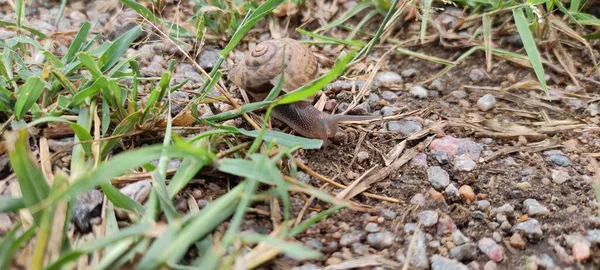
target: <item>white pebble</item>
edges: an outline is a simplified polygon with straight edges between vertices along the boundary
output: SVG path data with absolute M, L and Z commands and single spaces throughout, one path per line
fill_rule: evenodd
M 424 87 L 417 85 L 412 87 L 411 87 L 409 91 L 412 96 L 416 98 L 422 99 L 426 98 L 428 93 L 426 89 Z
M 489 110 L 495 105 L 496 101 L 495 97 L 491 94 L 487 94 L 482 97 L 478 99 L 477 104 L 480 110 L 484 111 L 488 111 Z

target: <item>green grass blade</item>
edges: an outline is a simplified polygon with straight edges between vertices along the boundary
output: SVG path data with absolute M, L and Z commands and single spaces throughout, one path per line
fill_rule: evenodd
M 0 197 L 0 213 L 4 213 L 9 212 L 13 213 L 25 207 L 27 206 L 22 198 L 15 198 L 10 196 L 2 195 Z
M 35 235 L 37 227 L 36 226 L 32 226 L 18 237 L 17 234 L 21 228 L 21 224 L 15 224 L 7 233 L 0 242 L 0 269 L 5 270 L 14 269 L 10 267 L 13 259 L 17 251 L 27 242 Z
M 47 198 L 50 192 L 50 188 L 44 177 L 40 166 L 35 162 L 30 149 L 29 142 L 29 136 L 27 130 L 21 130 L 19 131 L 13 131 L 5 133 L 5 139 L 7 143 L 9 158 L 11 167 L 15 173 L 22 193 L 23 200 L 29 208 Z M 43 213 L 39 212 L 40 213 L 32 213 L 36 223 L 41 221 Z
M 98 61 L 98 65 L 103 72 L 109 69 L 118 62 L 121 57 L 129 48 L 132 42 L 138 37 L 141 32 L 141 26 L 137 25 L 125 33 L 112 43 L 108 48 L 102 55 Z
M 517 29 L 523 42 L 524 47 L 537 77 L 544 90 L 547 92 L 548 91 L 546 83 L 544 70 L 541 58 L 534 39 L 524 15 L 522 8 L 517 8 L 513 10 L 513 15 Z
M 80 28 L 77 34 L 69 47 L 67 52 L 63 58 L 64 63 L 70 63 L 74 58 L 79 51 L 85 46 L 85 42 L 87 37 L 90 33 L 91 25 L 89 22 L 85 22 Z
M 117 207 L 136 212 L 141 215 L 145 212 L 145 208 L 142 205 L 120 192 L 120 190 L 110 184 L 102 184 L 101 187 L 104 193 L 111 202 Z
M 18 91 L 17 99 L 14 110 L 16 121 L 21 120 L 25 113 L 29 111 L 36 102 L 42 93 L 45 87 L 45 83 L 39 76 L 33 76 L 28 78 L 26 82 Z

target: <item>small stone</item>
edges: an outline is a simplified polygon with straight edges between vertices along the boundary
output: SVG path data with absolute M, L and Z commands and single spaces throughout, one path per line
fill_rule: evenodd
M 403 78 L 398 73 L 390 71 L 384 71 L 377 73 L 377 74 L 374 79 L 376 85 L 380 85 L 384 87 L 389 87 L 403 83 Z
M 371 223 L 367 223 L 367 225 L 365 227 L 365 231 L 372 233 L 378 232 L 380 231 L 380 227 L 377 223 L 369 222 Z
M 459 192 L 460 197 L 464 200 L 469 203 L 474 201 L 475 199 L 475 195 L 473 189 L 468 185 L 464 185 L 460 187 Z
M 531 185 L 529 182 L 521 182 L 516 184 L 517 188 L 523 191 L 527 191 L 527 190 L 531 189 L 532 186 Z
M 598 103 L 591 103 L 586 110 L 587 111 L 589 112 L 590 116 L 594 117 L 600 114 L 600 107 Z
M 202 190 L 198 189 L 194 189 L 192 192 L 192 197 L 197 200 L 201 198 L 202 198 L 203 194 Z
M 571 162 L 569 158 L 567 156 L 561 155 L 551 155 L 546 158 L 546 162 L 555 164 L 556 165 L 564 167 L 568 167 L 571 166 Z
M 296 179 L 300 182 L 305 184 L 309 184 L 310 182 L 310 175 L 307 174 L 301 171 L 298 171 L 296 175 Z
M 590 257 L 591 253 L 589 244 L 585 242 L 579 242 L 574 245 L 573 244 L 572 250 L 573 258 L 577 261 L 584 261 L 588 259 Z
M 577 92 L 580 88 L 574 85 L 567 85 L 564 90 L 567 92 L 572 93 Z
M 478 99 L 477 104 L 478 108 L 482 111 L 487 111 L 489 110 L 495 105 L 496 101 L 495 97 L 491 94 L 487 94 L 482 97 Z
M 512 226 L 509 221 L 503 221 L 500 226 L 500 228 L 501 230 L 506 232 L 510 231 L 510 230 Z
M 407 244 L 406 250 L 408 250 L 408 246 L 412 240 L 412 236 L 417 238 L 414 240 L 410 256 L 409 256 L 409 264 L 414 267 L 418 269 L 425 269 L 429 268 L 429 260 L 427 256 L 426 243 L 425 233 L 418 231 L 415 236 L 411 235 L 409 239 L 406 240 Z
M 380 100 L 380 98 L 377 94 L 373 93 L 371 93 L 368 98 L 367 100 L 370 106 L 376 107 Z
M 120 189 L 121 193 L 122 193 L 127 196 L 139 203 L 143 203 L 146 199 L 150 193 L 152 186 L 150 180 L 143 180 L 145 181 L 141 181 L 135 182 L 124 187 Z
M 459 190 L 452 184 L 449 184 L 444 191 L 444 192 L 449 199 L 453 201 L 458 201 L 460 198 Z
M 541 225 L 540 224 L 537 219 L 529 219 L 529 220 L 519 223 L 513 226 L 513 227 L 510 232 L 516 233 L 514 232 L 524 233 L 528 238 L 537 240 L 541 238 L 543 234 Z
M 474 160 L 478 160 L 480 156 L 483 149 L 483 144 L 474 142 L 474 141 L 468 138 L 457 138 L 450 136 L 445 136 L 445 137 L 433 140 L 429 146 L 432 152 L 438 151 L 442 151 L 447 153 L 451 157 L 459 156 L 464 155 Z
M 396 102 L 398 99 L 398 95 L 395 93 L 391 91 L 384 91 L 381 93 L 381 97 L 385 100 L 392 103 Z
M 308 238 L 304 243 L 306 246 L 314 250 L 318 250 L 317 251 L 323 248 L 323 244 L 318 240 L 314 238 Z
M 397 121 L 391 121 L 387 123 L 387 127 L 388 131 L 393 132 L 397 132 L 402 134 L 406 136 L 408 136 L 421 131 L 423 127 L 419 122 L 411 120 L 401 120 Z
M 483 212 L 477 210 L 472 212 L 472 218 L 478 220 L 484 220 L 485 218 L 485 216 Z
M 444 196 L 439 192 L 432 188 L 428 190 L 428 197 L 434 200 L 443 202 L 444 200 Z
M 345 246 L 349 246 L 354 243 L 360 242 L 360 241 L 362 237 L 362 233 L 357 232 L 353 232 L 351 233 L 346 233 L 342 235 L 339 241 L 340 245 Z
M 470 270 L 479 270 L 481 269 L 480 265 L 477 261 L 473 261 L 471 262 L 466 266 L 468 266 Z
M 367 243 L 371 246 L 378 249 L 383 249 L 391 246 L 394 242 L 394 238 L 393 234 L 387 231 L 383 231 L 385 232 L 371 233 L 367 236 Z
M 452 248 L 449 253 L 450 258 L 452 258 L 461 261 L 469 261 L 473 260 L 477 258 L 478 248 L 477 250 L 477 245 L 473 243 L 468 243 Z
M 488 262 L 485 263 L 487 264 L 484 264 L 483 270 L 495 270 L 497 269 L 497 265 L 496 262 L 492 261 L 488 261 Z
M 490 207 L 490 202 L 487 200 L 480 200 L 478 201 L 477 202 L 477 206 L 479 210 L 484 211 L 489 207 Z
M 579 143 L 578 139 L 570 139 L 568 140 L 563 142 L 564 150 L 566 152 L 578 152 L 579 150 Z
M 384 106 L 380 111 L 383 116 L 390 116 L 398 114 L 401 111 L 400 108 L 393 106 Z
M 458 246 L 462 245 L 466 243 L 470 242 L 470 239 L 466 236 L 459 230 L 454 230 L 452 234 L 452 240 L 455 245 Z
M 473 160 L 466 156 L 460 155 L 462 156 L 457 156 L 454 162 L 454 169 L 458 171 L 471 171 L 476 167 L 476 163 Z
M 479 249 L 491 260 L 495 262 L 499 262 L 503 259 L 504 255 L 504 251 L 503 247 L 497 244 L 493 239 L 489 238 L 486 237 L 479 240 L 478 245 Z
M 357 162 L 360 163 L 364 162 L 364 161 L 369 159 L 369 153 L 365 151 L 360 151 L 357 155 Z
M 560 170 L 551 170 L 552 179 L 552 183 L 553 182 L 557 184 L 561 184 L 567 181 L 571 178 L 568 172 Z
M 357 105 L 349 111 L 351 114 L 362 115 L 369 115 L 371 112 L 371 108 L 368 102 L 364 102 Z
M 441 151 L 434 151 L 432 154 L 433 157 L 442 165 L 444 165 L 450 163 L 451 159 L 449 155 L 445 152 Z
M 422 211 L 418 214 L 418 218 L 422 225 L 422 226 L 427 227 L 431 227 L 438 223 L 439 215 L 436 211 L 432 210 L 424 210 L 426 211 Z
M 550 179 L 546 177 L 545 177 L 541 179 L 541 183 L 544 185 L 550 185 L 551 183 Z
M 406 78 L 413 77 L 417 72 L 417 70 L 413 68 L 409 68 L 409 69 L 402 71 L 401 74 L 403 77 L 408 77 Z
M 14 226 L 9 216 L 5 213 L 0 213 L 0 235 L 3 235 Z
M 492 239 L 495 239 L 493 240 L 499 243 L 502 239 L 502 237 L 499 232 L 493 232 L 492 237 Z
M 329 258 L 325 261 L 326 266 L 327 265 L 334 265 L 342 263 L 343 259 L 341 258 L 335 257 L 331 257 Z M 319 269 L 318 267 L 314 269 Z
M 447 172 L 440 167 L 438 166 L 432 166 L 427 169 L 428 180 L 436 190 L 443 190 L 449 185 L 450 181 L 448 172 Z
M 467 98 L 468 95 L 466 91 L 462 90 L 451 91 L 450 95 L 458 99 L 463 99 Z
M 507 203 L 499 207 L 492 209 L 490 213 L 492 215 L 490 216 L 495 216 L 499 213 L 502 213 L 508 216 L 511 216 L 514 212 L 514 207 L 511 205 Z
M 433 255 L 431 258 L 431 269 L 434 270 L 468 270 L 467 266 L 455 260 L 447 258 L 437 255 Z
M 588 230 L 585 237 L 590 242 L 596 244 L 600 244 L 600 229 L 596 229 L 594 230 Z
M 428 90 L 421 86 L 417 86 L 414 86 L 409 89 L 409 93 L 414 97 L 419 99 L 423 99 L 427 98 L 428 94 Z
M 410 201 L 411 204 L 422 206 L 425 202 L 425 198 L 423 194 L 422 193 L 418 193 L 414 195 L 413 196 Z
M 381 214 L 385 219 L 392 220 L 397 217 L 397 213 L 395 211 L 388 209 L 382 209 L 381 212 Z
M 537 215 L 543 216 L 547 215 L 550 213 L 548 209 L 538 202 L 537 200 L 533 199 L 527 199 L 523 202 L 523 206 L 526 210 L 528 215 L 531 216 L 539 216 Z
M 482 80 L 485 76 L 485 72 L 481 69 L 473 69 L 470 71 L 469 78 L 474 82 L 478 82 Z
M 540 265 L 546 269 L 553 269 L 555 268 L 555 264 L 551 256 L 545 253 L 544 253 L 540 255 L 539 261 L 539 265 Z
M 412 159 L 411 160 L 410 165 L 413 166 L 418 166 L 427 168 L 428 166 L 427 158 L 427 154 L 423 153 L 419 153 Z
M 520 249 L 524 249 L 526 245 L 526 243 L 519 233 L 516 233 L 512 235 L 510 239 L 510 243 L 512 247 Z
M 78 195 L 75 204 L 73 212 L 72 220 L 77 230 L 84 233 L 87 233 L 91 231 L 91 227 L 90 220 L 95 217 L 99 217 L 101 213 L 102 206 L 104 196 L 101 192 L 96 189 L 93 189 L 85 193 Z
M 429 88 L 435 90 L 442 91 L 446 90 L 444 88 L 443 82 L 440 79 L 436 79 L 430 84 Z
M 198 62 L 201 68 L 208 72 L 210 72 L 217 62 L 220 57 L 220 55 L 218 51 L 214 50 L 205 50 L 200 54 L 198 58 Z

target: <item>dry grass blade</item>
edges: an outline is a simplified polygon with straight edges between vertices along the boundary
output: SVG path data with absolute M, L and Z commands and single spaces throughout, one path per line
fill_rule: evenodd
M 343 199 L 347 199 L 347 195 L 351 193 L 352 192 L 354 188 L 356 188 L 359 183 L 364 179 L 375 169 L 379 167 L 379 165 L 376 165 L 371 168 L 365 172 L 359 177 L 355 180 L 336 196 L 338 198 Z
M 387 269 L 399 269 L 401 266 L 401 264 L 395 261 L 390 260 L 380 255 L 368 255 L 365 256 L 349 260 L 333 265 L 326 267 L 325 270 L 339 270 L 361 268 L 365 268 L 370 267 L 381 266 Z

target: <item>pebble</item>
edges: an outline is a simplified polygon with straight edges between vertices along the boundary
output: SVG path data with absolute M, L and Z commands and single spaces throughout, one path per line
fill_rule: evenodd
M 488 262 L 485 263 L 487 264 L 484 264 L 483 270 L 495 270 L 497 269 L 497 265 L 496 262 L 492 261 L 488 261 Z
M 481 200 L 477 201 L 477 206 L 479 210 L 484 211 L 491 205 L 489 201 L 487 200 Z
M 494 240 L 495 241 L 499 243 L 502 239 L 502 237 L 500 233 L 498 232 L 493 232 L 492 237 Z
M 474 160 L 478 160 L 480 156 L 483 149 L 483 144 L 474 142 L 474 141 L 468 138 L 457 138 L 450 136 L 445 136 L 442 138 L 434 139 L 430 145 L 430 149 L 435 152 L 436 151 L 441 151 L 445 152 L 452 158 L 456 156 L 464 155 Z
M 401 120 L 397 121 L 391 121 L 387 123 L 387 127 L 388 131 L 393 132 L 397 132 L 402 134 L 406 136 L 408 136 L 421 131 L 424 127 L 419 122 L 412 120 Z
M 417 86 L 414 86 L 409 89 L 409 93 L 414 97 L 419 99 L 423 99 L 427 98 L 428 94 L 428 90 L 421 86 Z
M 562 184 L 567 181 L 571 178 L 568 172 L 560 170 L 556 170 L 552 169 L 551 172 L 552 182 L 556 183 L 557 184 Z
M 360 151 L 357 155 L 357 162 L 360 163 L 364 162 L 365 160 L 369 159 L 369 153 L 365 151 Z
M 485 218 L 485 217 L 484 213 L 478 210 L 472 212 L 472 218 L 478 220 L 484 220 Z
M 219 52 L 211 49 L 212 50 L 206 50 L 201 53 L 198 58 L 198 62 L 201 68 L 208 72 L 210 72 L 217 62 L 220 57 Z
M 462 90 L 455 90 L 457 91 L 452 91 L 450 94 L 454 97 L 458 99 L 463 99 L 467 98 L 468 95 L 466 91 Z
M 391 220 L 392 220 L 397 217 L 397 213 L 395 211 L 388 209 L 382 209 L 381 214 L 384 218 Z
M 403 78 L 398 73 L 390 71 L 384 71 L 377 73 L 377 74 L 374 79 L 375 81 L 375 85 L 379 85 L 385 87 L 389 87 L 403 83 Z
M 571 162 L 569 158 L 567 156 L 561 155 L 551 155 L 546 158 L 546 162 L 555 164 L 556 165 L 564 167 L 569 167 L 571 166 Z
M 368 98 L 367 100 L 369 104 L 369 105 L 374 107 L 377 106 L 380 100 L 380 98 L 377 94 L 373 93 L 371 93 Z
M 472 69 L 469 74 L 469 78 L 474 82 L 478 82 L 482 80 L 485 76 L 485 72 L 481 69 Z
M 577 152 L 579 149 L 578 144 L 579 146 L 579 142 L 578 139 L 570 139 L 568 140 L 563 142 L 564 150 L 566 152 Z
M 422 206 L 425 202 L 425 198 L 423 194 L 422 193 L 418 193 L 414 195 L 413 196 L 410 201 L 411 204 Z
M 516 184 L 517 188 L 521 190 L 526 191 L 530 189 L 531 189 L 532 185 L 528 182 L 521 182 Z
M 442 81 L 439 79 L 435 79 L 429 86 L 429 88 L 435 90 L 442 91 L 444 90 L 444 86 Z
M 384 106 L 380 111 L 383 116 L 390 116 L 398 114 L 401 110 L 397 107 L 393 106 Z
M 540 265 L 546 269 L 554 269 L 555 267 L 555 265 L 554 261 L 551 256 L 545 253 L 544 253 L 540 255 L 539 261 L 539 265 Z
M 296 179 L 300 182 L 305 184 L 309 184 L 311 179 L 309 175 L 301 171 L 298 171 L 296 175 Z
M 473 189 L 468 185 L 464 185 L 460 187 L 459 192 L 460 197 L 464 199 L 465 201 L 469 203 L 474 201 L 475 199 L 475 195 Z
M 444 165 L 450 163 L 451 159 L 449 155 L 445 152 L 441 151 L 435 151 L 432 153 L 432 157 L 436 159 L 439 164 Z
M 579 242 L 574 245 L 573 244 L 572 250 L 573 258 L 577 261 L 584 261 L 588 259 L 590 257 L 591 253 L 589 244 L 585 242 Z
M 462 245 L 466 243 L 470 242 L 470 239 L 466 236 L 459 230 L 454 230 L 452 234 L 452 240 L 455 245 L 458 246 Z
M 395 93 L 391 91 L 386 91 L 388 90 L 381 92 L 381 97 L 385 100 L 392 103 L 397 101 L 398 99 L 398 95 Z
M 437 224 L 439 219 L 439 215 L 436 211 L 432 210 L 424 210 L 426 211 L 421 211 L 418 215 L 418 219 L 424 227 L 429 227 L 433 226 Z
M 460 197 L 459 191 L 452 183 L 448 185 L 444 191 L 444 192 L 448 198 L 452 201 L 457 201 L 461 198 Z
M 0 213 L 0 235 L 4 235 L 6 232 L 12 228 L 13 224 L 9 216 L 5 213 Z
M 143 203 L 146 199 L 150 193 L 152 186 L 150 180 L 145 180 L 143 181 L 139 181 L 128 185 L 120 189 L 121 193 L 122 193 L 127 196 L 139 203 Z
M 411 166 L 415 166 L 428 167 L 427 156 L 427 154 L 423 153 L 419 153 L 412 159 L 411 160 L 410 164 Z
M 362 233 L 356 232 L 352 232 L 350 233 L 346 233 L 342 235 L 339 241 L 340 245 L 344 246 L 348 246 L 354 243 L 360 242 L 360 241 L 362 237 Z
M 495 105 L 496 101 L 495 96 L 491 94 L 487 94 L 478 99 L 477 104 L 478 108 L 482 111 L 487 111 L 489 110 Z
M 503 221 L 500 226 L 500 228 L 501 230 L 506 232 L 510 231 L 510 230 L 512 226 L 509 221 Z
M 457 156 L 454 162 L 454 169 L 458 171 L 471 171 L 476 167 L 476 163 L 473 160 L 466 156 L 462 155 L 458 156 Z
M 492 215 L 490 216 L 495 216 L 499 213 L 506 214 L 504 215 L 511 216 L 514 212 L 514 207 L 508 203 L 496 208 L 493 208 L 490 213 Z
M 369 252 L 369 247 L 370 246 L 359 243 L 356 243 L 352 244 L 352 250 L 355 254 L 362 255 L 367 255 Z
M 468 266 L 470 270 L 479 270 L 481 269 L 480 265 L 477 261 L 473 261 L 471 262 L 466 266 Z
M 362 115 L 367 115 L 371 113 L 371 108 L 368 102 L 364 102 L 357 105 L 349 111 L 351 114 Z
M 376 223 L 372 222 L 368 222 L 365 227 L 365 231 L 372 233 L 379 232 L 380 230 L 380 226 Z
M 371 246 L 378 249 L 383 249 L 391 246 L 394 242 L 394 237 L 392 233 L 387 231 L 383 231 L 385 232 L 370 233 L 367 237 L 367 243 Z
M 426 243 L 426 239 L 425 234 L 421 231 L 416 232 L 416 238 L 412 247 L 411 253 L 409 257 L 409 264 L 414 267 L 418 269 L 425 269 L 429 268 L 429 260 L 427 256 Z M 412 240 L 413 235 L 411 235 L 406 244 L 407 245 L 406 249 L 408 250 L 408 246 Z
M 449 174 L 445 170 L 438 166 L 432 166 L 427 169 L 428 180 L 436 190 L 443 190 L 449 185 L 450 181 Z
M 320 250 L 323 246 L 323 245 L 320 240 L 318 240 L 314 238 L 308 238 L 304 243 L 305 245 L 314 250 Z
M 342 258 L 334 257 L 329 257 L 325 262 L 326 265 L 335 265 L 341 263 L 342 263 L 343 259 Z M 322 269 L 316 266 L 315 266 L 314 270 L 315 269 Z M 314 268 L 306 268 L 307 269 L 312 269 Z M 304 270 L 305 269 L 304 266 L 302 269 Z
M 78 231 L 85 233 L 90 232 L 91 228 L 90 219 L 100 216 L 100 207 L 103 202 L 104 195 L 100 191 L 93 189 L 89 191 L 78 196 L 75 203 L 72 220 L 74 224 Z
M 531 216 L 544 216 L 549 214 L 550 213 L 548 209 L 536 200 L 534 199 L 527 199 L 523 202 L 523 206 L 526 210 L 528 215 Z
M 598 116 L 596 115 L 600 114 L 600 105 L 599 107 L 598 103 L 591 103 L 586 110 L 587 111 L 589 112 L 590 116 Z
M 574 85 L 567 85 L 564 90 L 567 92 L 572 93 L 577 92 L 580 88 Z
M 517 224 L 512 227 L 511 232 L 515 233 L 516 232 L 524 233 L 528 238 L 533 239 L 537 239 L 541 238 L 543 234 L 541 225 L 537 219 L 529 219 L 528 220 Z
M 510 241 L 511 246 L 515 248 L 521 249 L 525 248 L 526 244 L 525 240 L 523 239 L 519 233 L 516 233 L 511 236 Z
M 462 245 L 452 248 L 449 253 L 450 258 L 452 258 L 461 261 L 470 261 L 476 259 L 478 254 L 477 245 L 473 243 L 467 243 Z
M 588 230 L 585 237 L 590 242 L 596 244 L 600 244 L 600 229 L 596 229 L 594 230 Z
M 434 270 L 468 270 L 467 266 L 455 260 L 447 258 L 437 255 L 433 255 L 431 258 L 431 269 Z
M 416 75 L 417 71 L 415 68 L 409 68 L 409 69 L 402 71 L 401 74 L 403 77 L 414 77 L 412 76 Z
M 491 260 L 495 262 L 499 262 L 503 259 L 504 255 L 504 251 L 503 247 L 497 244 L 493 239 L 485 237 L 485 238 L 480 239 L 478 243 L 478 248 Z

